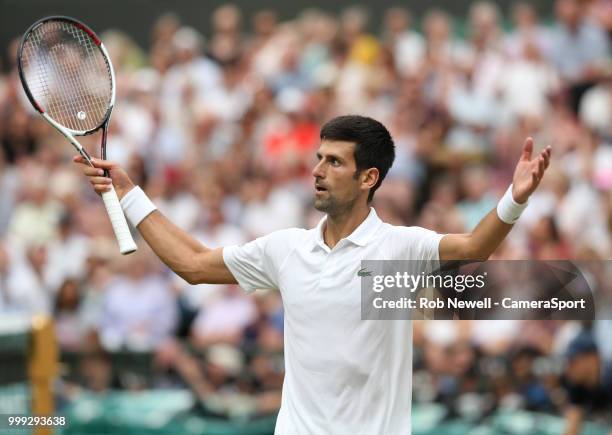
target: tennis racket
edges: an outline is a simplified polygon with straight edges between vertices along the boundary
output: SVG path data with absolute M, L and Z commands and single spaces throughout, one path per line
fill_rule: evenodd
M 45 120 L 66 137 L 89 164 L 93 166 L 91 156 L 74 137 L 88 135 L 102 128 L 101 143 L 101 158 L 106 160 L 106 145 L 108 126 L 115 99 L 115 80 L 113 67 L 107 51 L 98 36 L 84 24 L 72 18 L 60 16 L 51 16 L 39 20 L 28 29 L 22 39 L 18 52 L 18 68 L 20 79 L 28 99 Z M 111 190 L 103 193 L 102 197 L 122 254 L 128 254 L 135 251 L 137 247 L 132 237 L 116 193 L 111 184 Z

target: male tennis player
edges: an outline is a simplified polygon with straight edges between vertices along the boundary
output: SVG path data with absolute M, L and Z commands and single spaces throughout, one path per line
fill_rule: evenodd
M 134 185 L 123 170 L 114 162 L 95 160 L 95 168 L 83 167 L 98 194 L 108 189 L 112 179 L 127 217 L 162 261 L 189 283 L 237 283 L 248 292 L 258 289 L 280 289 L 285 312 L 285 378 L 275 434 L 409 434 L 411 418 L 412 330 L 410 321 L 361 321 L 359 268 L 361 260 L 410 259 L 426 262 L 450 259 L 486 259 L 506 236 L 526 205 L 528 198 L 538 185 L 550 160 L 550 146 L 532 160 L 533 140 L 528 138 L 514 173 L 513 182 L 496 209 L 491 211 L 471 233 L 442 235 L 423 228 L 392 226 L 381 221 L 369 203 L 394 161 L 394 143 L 387 129 L 379 122 L 363 116 L 341 116 L 326 123 L 320 133 L 321 143 L 317 152 L 318 162 L 313 170 L 316 208 L 326 214 L 316 228 L 308 230 L 295 228 L 278 231 L 240 246 L 212 249 L 203 246 L 163 216 L 139 187 Z M 102 177 L 102 169 L 109 169 L 111 178 Z M 74 161 L 84 163 L 78 155 Z

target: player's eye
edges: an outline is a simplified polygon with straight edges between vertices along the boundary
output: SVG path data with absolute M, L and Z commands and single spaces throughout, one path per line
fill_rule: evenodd
M 339 160 L 333 157 L 330 159 L 330 163 L 334 166 L 339 166 L 340 162 Z

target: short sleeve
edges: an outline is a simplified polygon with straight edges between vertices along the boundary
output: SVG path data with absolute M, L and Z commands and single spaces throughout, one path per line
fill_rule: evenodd
M 438 268 L 439 264 L 439 244 L 444 235 L 421 227 L 403 227 L 399 226 L 392 229 L 388 242 L 390 247 L 393 260 L 419 260 L 423 262 L 421 269 L 430 271 Z
M 239 246 L 232 246 L 223 248 L 223 257 L 225 264 L 241 287 L 248 293 L 252 292 L 258 289 L 279 289 L 278 279 L 280 266 L 296 244 L 296 235 L 300 233 L 300 229 L 289 229 L 274 232 Z

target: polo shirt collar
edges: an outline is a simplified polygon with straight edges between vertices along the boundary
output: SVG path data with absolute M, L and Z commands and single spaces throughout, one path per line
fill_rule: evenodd
M 345 239 L 358 246 L 365 246 L 375 233 L 382 223 L 381 219 L 377 215 L 375 209 L 371 206 L 370 212 L 364 221 L 348 236 Z M 315 233 L 315 237 L 312 249 L 319 245 L 321 247 L 328 252 L 330 249 L 324 242 L 323 232 L 327 218 L 326 214 L 319 222 L 316 227 Z

